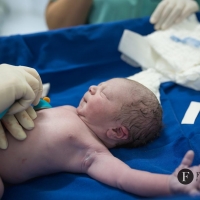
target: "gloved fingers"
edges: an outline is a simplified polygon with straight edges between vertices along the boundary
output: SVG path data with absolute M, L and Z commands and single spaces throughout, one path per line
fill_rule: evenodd
M 182 11 L 181 15 L 176 19 L 175 23 L 179 23 L 188 17 L 193 13 L 198 11 L 199 9 L 199 7 L 196 1 L 193 1 L 193 4 L 191 4 L 187 6 L 186 5 Z
M 24 70 L 35 78 L 37 79 L 38 83 L 38 84 L 37 88 L 34 89 L 33 87 L 34 92 L 35 91 L 37 91 L 37 93 L 35 92 L 36 96 L 34 102 L 33 100 L 33 105 L 37 105 L 39 102 L 42 95 L 43 89 L 42 81 L 40 76 L 36 70 L 32 68 L 21 66 L 22 70 L 23 68 Z M 31 84 L 30 82 L 30 85 L 35 87 L 37 86 L 35 84 Z M 27 82 L 29 80 L 28 78 Z
M 18 112 L 20 112 L 26 109 L 30 106 L 31 106 L 33 99 L 35 99 L 35 94 L 31 87 L 29 87 L 31 86 L 27 84 L 26 87 L 26 92 L 22 98 L 17 101 L 15 101 L 15 102 L 10 108 L 8 111 L 8 113 L 9 115 L 14 114 Z
M 12 136 L 13 134 L 13 137 L 19 140 L 23 140 L 27 137 L 26 134 L 22 128 L 21 125 L 20 126 L 14 115 L 5 115 L 2 119 L 2 121 L 7 130 L 11 133 Z
M 18 121 L 22 126 L 24 128 L 27 130 L 30 130 L 34 128 L 34 123 L 30 116 L 29 115 L 26 111 L 21 111 L 23 112 L 19 112 L 15 114 L 15 116 Z
M 163 11 L 162 15 L 157 23 L 156 22 L 155 28 L 156 30 L 161 29 L 165 29 L 172 25 L 175 21 L 177 17 L 181 14 L 182 9 L 184 6 L 184 4 L 180 4 L 176 1 L 168 1 L 168 3 L 164 10 Z
M 33 118 L 33 120 L 37 118 L 37 114 L 35 110 L 34 110 L 32 106 L 30 106 L 26 111 L 28 115 L 29 115 L 32 120 Z
M 151 16 L 150 21 L 150 23 L 155 24 L 158 22 L 162 15 L 163 11 L 165 8 L 167 4 L 167 1 L 161 1 L 156 8 Z
M 0 149 L 7 149 L 8 145 L 7 139 L 5 134 L 4 129 L 1 123 L 1 120 L 0 123 Z
M 163 12 L 158 21 L 155 25 L 155 28 L 156 30 L 161 29 L 162 26 L 165 22 L 167 18 L 168 19 L 170 15 L 171 9 L 172 9 L 171 6 L 166 6 L 166 7 L 163 11 Z
M 176 19 L 175 23 L 177 24 L 184 20 L 184 19 L 188 17 L 185 15 L 181 15 Z M 189 16 L 189 15 L 188 14 L 188 16 Z
M 177 5 L 175 5 L 174 9 L 172 8 L 169 9 L 169 13 L 167 17 L 166 16 L 165 20 L 161 26 L 161 29 L 164 29 L 162 30 L 166 29 L 175 23 L 176 19 L 181 15 L 182 10 L 184 6 L 185 5 L 179 4 Z
M 23 73 L 25 73 L 26 79 L 30 87 L 34 93 L 35 95 L 33 99 L 32 100 L 32 104 L 35 105 L 35 101 L 38 105 L 40 98 L 38 95 L 40 94 L 39 89 L 40 91 L 40 83 L 36 77 L 26 71 Z M 30 71 L 37 72 L 33 70 L 35 69 L 27 69 Z M 28 85 L 27 86 L 28 88 Z
M 175 23 L 177 24 L 181 22 L 185 19 L 191 14 L 189 13 L 184 13 L 184 14 L 179 16 L 176 20 Z
M 157 30 L 161 28 L 161 29 L 165 29 L 171 26 L 172 24 L 177 23 L 178 23 L 187 17 L 191 14 L 199 10 L 199 7 L 197 2 L 193 0 L 164 0 L 160 2 L 151 17 L 150 20 L 151 23 L 155 24 L 155 29 Z

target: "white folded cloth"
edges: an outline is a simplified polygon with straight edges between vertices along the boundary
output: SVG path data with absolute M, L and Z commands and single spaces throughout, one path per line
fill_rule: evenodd
M 148 69 L 144 71 L 136 74 L 132 76 L 127 77 L 127 79 L 133 80 L 138 82 L 142 84 L 153 92 L 156 96 L 160 103 L 160 95 L 159 90 L 160 84 L 162 80 L 162 78 L 163 78 L 161 74 L 155 71 L 157 70 L 154 69 Z M 152 77 L 150 78 L 147 77 Z
M 43 84 L 43 90 L 42 97 L 48 96 L 46 95 L 48 94 L 50 87 L 50 83 L 45 83 L 47 84 Z
M 129 30 L 125 30 L 119 44 L 119 50 L 122 54 L 121 58 L 129 64 L 135 67 L 141 66 L 143 70 L 148 70 L 139 73 L 144 73 L 144 75 L 140 75 L 144 83 L 149 83 L 145 85 L 154 92 L 158 96 L 159 90 L 158 82 L 172 81 L 176 82 L 178 84 L 200 91 L 200 24 L 193 15 L 192 17 L 183 21 L 182 23 L 173 25 L 172 27 L 166 30 L 156 31 L 146 36 L 142 36 L 136 33 Z M 156 84 L 152 83 L 156 80 Z M 149 71 L 148 69 L 154 69 Z M 140 79 L 137 80 L 140 82 Z M 137 74 L 134 76 L 138 76 Z

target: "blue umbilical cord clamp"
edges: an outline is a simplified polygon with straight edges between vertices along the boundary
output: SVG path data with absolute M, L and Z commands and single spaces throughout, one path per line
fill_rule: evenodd
M 51 108 L 53 107 L 49 104 L 50 103 L 43 99 L 40 99 L 39 103 L 37 104 L 39 105 L 33 106 L 34 110 L 38 111 L 38 110 Z M 4 115 L 8 112 L 9 108 L 8 108 L 1 113 L 0 114 L 0 119 L 2 119 Z
M 40 99 L 39 104 L 33 107 L 34 109 L 34 110 L 38 111 L 38 110 L 51 108 L 53 107 L 49 104 L 50 103 L 43 99 Z

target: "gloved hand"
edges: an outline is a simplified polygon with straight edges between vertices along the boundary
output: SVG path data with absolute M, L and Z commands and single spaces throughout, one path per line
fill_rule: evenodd
M 154 28 L 157 30 L 160 29 L 166 29 L 175 23 L 178 23 L 189 16 L 193 13 L 198 11 L 199 9 L 198 3 L 196 1 L 192 0 L 162 0 L 158 5 L 154 12 L 153 13 L 150 19 L 151 24 L 155 24 Z
M 42 82 L 39 75 L 35 69 L 27 67 L 21 67 L 23 66 L 18 67 L 6 64 L 1 64 L 0 67 L 0 113 L 4 111 L 5 109 L 9 108 L 8 113 L 9 114 L 14 114 L 18 112 L 22 111 L 28 108 L 31 104 L 36 105 L 39 103 L 40 98 L 42 94 Z
M 28 130 L 30 130 L 34 128 L 34 124 L 33 119 L 34 119 L 38 116 L 37 115 L 34 109 L 33 109 L 31 105 L 26 111 L 22 111 L 13 115 L 6 115 L 1 119 L 0 124 L 0 149 L 5 149 L 8 147 L 8 143 L 6 137 L 4 129 L 2 126 L 2 123 L 4 126 L 13 136 L 14 137 L 19 140 L 23 140 L 27 137 L 26 134 L 22 128 L 22 127 Z

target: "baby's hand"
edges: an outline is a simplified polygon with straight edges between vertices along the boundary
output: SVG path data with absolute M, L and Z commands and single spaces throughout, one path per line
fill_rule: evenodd
M 189 166 L 192 164 L 194 156 L 194 152 L 190 150 L 190 151 L 187 152 L 178 168 L 175 171 L 170 177 L 169 181 L 169 185 L 170 189 L 173 194 L 178 194 L 182 193 L 189 194 L 193 196 L 198 195 L 200 195 L 200 174 L 199 177 L 197 175 L 198 171 L 200 173 L 200 165 L 191 167 Z M 177 176 L 178 176 L 179 171 L 183 169 L 187 169 L 187 168 L 193 172 L 194 177 L 192 182 L 188 184 L 184 184 L 180 183 Z M 189 174 L 185 173 L 187 174 L 183 174 L 184 177 L 183 177 L 186 181 L 188 178 Z

